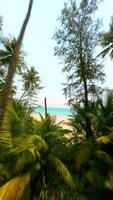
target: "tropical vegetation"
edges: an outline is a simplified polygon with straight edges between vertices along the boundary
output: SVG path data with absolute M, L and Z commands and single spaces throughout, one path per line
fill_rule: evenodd
M 31 15 L 33 0 L 29 0 L 29 5 L 27 13 L 18 38 L 5 38 L 2 33 L 2 18 L 0 18 L 0 73 L 0 200 L 104 200 L 113 200 L 113 90 L 108 90 L 104 96 L 104 88 L 98 82 L 103 82 L 105 77 L 103 66 L 100 62 L 101 58 L 108 53 L 112 59 L 113 49 L 113 38 L 112 34 L 113 30 L 113 21 L 110 25 L 109 31 L 100 33 L 99 28 L 101 22 L 94 17 L 99 5 L 97 0 L 81 0 L 81 2 L 68 0 L 61 12 L 61 17 L 59 18 L 61 25 L 56 31 L 54 37 L 57 43 L 55 50 L 55 55 L 59 57 L 63 62 L 63 72 L 65 72 L 67 77 L 67 81 L 64 85 L 64 93 L 66 94 L 72 113 L 70 116 L 67 125 L 72 129 L 63 129 L 62 123 L 56 123 L 56 117 L 49 115 L 45 99 L 45 115 L 40 115 L 40 120 L 36 120 L 33 116 L 34 103 L 31 99 L 37 98 L 39 90 L 42 89 L 41 84 L 41 79 L 39 74 L 34 67 L 29 68 L 25 61 L 25 57 L 22 45 L 24 34 Z M 20 76 L 23 83 L 22 91 L 23 93 L 21 97 L 17 99 L 16 92 L 16 83 L 14 78 L 17 73 Z M 102 50 L 99 54 L 95 56 L 96 52 L 96 45 L 99 41 L 102 46 Z

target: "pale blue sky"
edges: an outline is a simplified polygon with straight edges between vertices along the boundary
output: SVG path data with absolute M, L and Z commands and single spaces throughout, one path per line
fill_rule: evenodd
M 51 39 L 55 31 L 55 27 L 57 27 L 58 23 L 56 20 L 60 14 L 61 7 L 63 9 L 64 0 L 34 0 L 34 3 L 31 18 L 25 35 L 24 42 L 24 51 L 27 52 L 26 60 L 29 65 L 33 65 L 39 71 L 42 83 L 45 87 L 39 94 L 39 103 L 43 105 L 43 98 L 46 96 L 48 100 L 48 106 L 55 106 L 60 107 L 64 106 L 66 102 L 65 98 L 62 93 L 62 87 L 61 83 L 65 81 L 64 76 L 61 72 L 61 65 L 58 63 L 60 62 L 54 55 L 54 50 L 55 42 Z M 10 35 L 17 36 L 24 18 L 27 8 L 29 0 L 0 0 L 0 13 L 3 17 L 3 31 L 5 36 Z M 105 0 L 101 5 L 98 15 L 103 18 L 103 30 L 107 30 L 110 20 L 110 18 L 113 14 L 113 0 Z M 108 59 L 105 65 L 105 71 L 107 76 L 106 78 L 105 87 L 113 88 L 113 62 L 111 63 Z M 20 82 L 19 81 L 18 88 L 18 96 L 21 92 Z

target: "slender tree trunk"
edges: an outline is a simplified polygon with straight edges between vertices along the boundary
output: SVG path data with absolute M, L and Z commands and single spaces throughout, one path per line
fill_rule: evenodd
M 47 100 L 45 96 L 44 100 L 44 104 L 45 112 L 45 119 L 47 116 Z
M 21 47 L 22 43 L 26 28 L 30 18 L 32 8 L 33 2 L 33 0 L 30 0 L 28 10 L 24 21 L 20 32 L 19 36 L 17 40 L 17 42 L 15 46 L 15 51 L 17 51 L 17 53 L 18 53 Z
M 88 96 L 87 83 L 86 79 L 84 77 L 83 83 L 84 81 L 84 91 L 85 101 L 84 102 L 86 113 L 88 112 L 89 103 L 88 100 Z M 91 137 L 92 134 L 91 127 L 90 119 L 86 117 L 86 137 L 87 139 Z
M 85 65 L 82 52 L 83 49 L 82 44 L 82 36 L 83 38 L 82 34 L 82 30 L 81 32 L 82 28 L 80 26 L 80 63 L 82 71 L 82 77 L 84 88 L 84 103 L 86 114 L 88 111 L 89 103 L 88 99 L 88 95 L 87 82 L 85 70 Z M 92 137 L 91 136 L 92 134 L 91 131 L 92 133 L 91 128 L 90 118 L 89 120 L 86 116 L 85 120 L 86 122 L 86 131 L 85 129 L 86 133 L 86 138 Z
M 30 0 L 28 10 L 24 21 L 19 35 L 16 43 L 14 49 L 14 53 L 9 64 L 9 66 L 7 76 L 5 82 L 5 83 L 2 94 L 0 101 L 0 133 L 2 132 L 3 122 L 6 109 L 8 102 L 10 94 L 11 96 L 11 91 L 13 79 L 16 72 L 18 61 L 19 54 L 21 47 L 23 39 L 27 25 L 28 24 L 31 13 L 33 2 L 33 0 Z

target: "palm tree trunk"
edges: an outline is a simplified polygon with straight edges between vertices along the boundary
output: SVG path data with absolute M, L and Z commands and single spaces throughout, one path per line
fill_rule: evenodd
M 33 0 L 30 0 L 28 10 L 24 21 L 20 32 L 19 36 L 17 40 L 17 42 L 15 46 L 15 52 L 16 54 L 16 50 L 18 54 L 21 47 L 22 43 L 26 28 L 30 18 L 32 8 L 33 2 Z
M 30 18 L 33 2 L 33 0 L 30 0 L 28 10 L 24 21 L 19 35 L 17 41 L 15 45 L 14 52 L 14 53 L 10 62 L 9 65 L 7 76 L 6 78 L 4 87 L 2 95 L 0 101 L 0 134 L 2 131 L 4 117 L 8 102 L 10 94 L 11 94 L 11 89 L 14 76 L 15 75 L 18 62 L 19 53 L 21 48 L 22 43 L 26 28 Z
M 48 114 L 47 113 L 47 100 L 45 96 L 44 100 L 44 104 L 45 112 L 45 118 L 46 118 Z

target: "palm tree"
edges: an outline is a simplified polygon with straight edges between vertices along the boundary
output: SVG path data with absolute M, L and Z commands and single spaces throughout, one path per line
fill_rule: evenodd
M 19 35 L 17 40 L 15 44 L 13 49 L 13 53 L 8 64 L 8 72 L 5 80 L 5 84 L 4 87 L 0 101 L 0 132 L 1 134 L 3 123 L 5 111 L 8 103 L 8 97 L 10 96 L 12 84 L 14 76 L 16 72 L 19 61 L 19 54 L 21 50 L 22 43 L 25 32 L 30 16 L 32 8 L 33 0 L 30 0 L 28 10 L 24 21 Z
M 21 102 L 22 101 L 12 99 L 9 103 L 6 111 L 5 114 L 3 126 L 3 129 L 7 131 L 8 132 L 10 132 L 12 137 L 16 137 L 20 135 L 25 134 L 27 132 L 29 134 L 31 134 L 31 132 L 34 132 L 34 121 L 32 119 L 31 114 L 32 110 L 28 108 L 29 107 L 25 104 L 27 103 Z
M 2 50 L 0 50 L 0 66 L 5 66 L 4 71 L 4 72 L 6 75 L 5 71 L 7 70 L 6 67 L 8 68 L 8 66 L 11 60 L 14 53 L 14 49 L 17 41 L 15 37 L 11 38 L 4 38 L 1 40 Z M 21 68 L 25 66 L 24 58 L 23 54 L 24 55 L 23 51 L 20 49 L 19 53 L 17 66 L 16 71 L 18 70 L 19 74 L 21 72 Z
M 95 117 L 95 128 L 96 132 L 100 135 L 106 135 L 110 134 L 113 129 L 113 93 L 111 92 L 109 92 L 107 96 L 106 100 L 104 103 L 101 99 L 98 103 L 97 111 L 96 109 L 95 112 L 96 110 L 95 115 L 92 115 L 91 118 L 94 119 Z
M 98 137 L 96 136 L 106 135 L 110 134 L 113 129 L 113 92 L 109 92 L 107 96 L 106 95 L 106 100 L 98 99 L 97 102 L 92 103 L 91 101 L 89 104 L 89 110 L 86 114 L 86 111 L 83 105 L 74 105 L 72 114 L 69 119 L 68 125 L 70 125 L 73 129 L 74 132 L 78 137 L 83 135 L 82 140 L 86 138 L 86 128 L 85 119 L 88 118 L 89 118 L 91 123 L 92 137 Z
M 34 197 L 40 197 L 48 191 L 48 200 L 53 194 L 57 190 L 59 196 L 59 192 L 58 185 L 64 187 L 70 186 L 68 187 L 75 192 L 76 190 L 75 184 L 72 177 L 67 168 L 63 163 L 63 157 L 61 151 L 62 148 L 64 153 L 68 147 L 66 144 L 66 140 L 63 135 L 65 134 L 59 126 L 55 124 L 55 119 L 48 116 L 46 118 L 42 118 L 42 122 L 39 122 L 30 117 L 30 112 L 22 102 L 13 100 L 11 105 L 10 103 L 5 114 L 4 127 L 3 125 L 4 131 L 0 136 L 0 187 L 0 198 L 5 200 L 10 199 L 10 195 L 16 199 L 22 199 L 23 195 L 25 195 L 24 199 L 27 199 L 27 195 L 31 196 L 29 199 L 34 199 Z M 15 190 L 10 189 L 15 186 Z M 29 192 L 26 194 L 26 188 Z
M 73 104 L 72 111 L 72 116 L 71 114 L 68 121 L 70 121 L 66 123 L 73 128 L 74 134 L 75 132 L 78 136 L 82 136 L 82 140 L 84 138 L 87 138 L 86 133 L 86 119 L 89 119 L 90 120 L 91 130 L 93 134 L 92 133 L 92 138 L 94 133 L 93 126 L 93 124 L 91 120 L 91 116 L 94 115 L 92 116 L 96 115 L 97 107 L 97 103 L 95 102 L 90 102 L 89 100 L 89 104 L 87 112 L 86 111 L 85 106 L 80 104 L 74 105 Z
M 0 189 L 0 198 L 6 200 L 6 195 L 7 197 L 8 193 L 10 198 L 10 191 L 12 195 L 12 197 L 15 196 L 15 192 L 20 193 L 21 192 L 20 187 L 21 185 L 22 192 L 22 196 L 26 185 L 29 185 L 30 189 L 30 193 L 29 195 L 34 199 L 33 197 L 37 197 L 41 195 L 41 190 L 47 188 L 49 189 L 49 187 L 55 190 L 55 183 L 54 185 L 55 180 L 59 183 L 63 183 L 68 186 L 72 189 L 76 191 L 76 188 L 73 180 L 68 170 L 61 160 L 57 157 L 56 157 L 52 151 L 53 150 L 49 150 L 47 143 L 40 136 L 36 135 L 25 135 L 20 138 L 15 138 L 17 139 L 13 140 L 14 147 L 10 148 L 4 152 L 4 157 L 2 157 L 2 161 L 1 161 L 4 165 L 4 169 L 8 167 L 6 166 L 10 166 L 9 168 L 11 175 L 10 174 L 10 179 L 8 180 L 5 172 L 4 172 L 5 176 L 3 176 L 3 170 L 1 173 L 0 171 L 1 180 L 0 184 L 3 185 Z M 1 137 L 0 139 L 3 143 L 3 137 Z M 12 190 L 12 187 L 16 188 L 14 189 L 16 190 Z M 29 177 L 27 180 L 27 184 L 26 182 L 26 178 Z M 15 199 L 21 199 L 19 198 L 15 198 Z M 23 178 L 24 175 L 25 181 Z
M 22 199 L 24 194 L 25 196 L 23 199 L 27 199 L 27 194 L 29 197 L 28 199 L 34 199 L 42 195 L 42 194 L 47 196 L 43 199 L 49 199 L 54 194 L 56 200 L 57 198 L 55 191 L 58 190 L 59 192 L 58 186 L 59 184 L 63 186 L 69 186 L 69 188 L 75 192 L 76 190 L 75 184 L 72 177 L 69 172 L 67 168 L 63 163 L 59 156 L 57 146 L 63 142 L 63 137 L 58 128 L 57 127 L 57 132 L 55 132 L 56 128 L 49 130 L 50 132 L 45 131 L 45 134 L 40 132 L 39 131 L 35 121 L 34 126 L 35 131 L 30 134 L 24 134 L 17 137 L 11 137 L 9 133 L 5 133 L 0 136 L 0 146 L 1 152 L 0 159 L 1 167 L 5 170 L 0 170 L 0 178 L 1 176 L 0 183 L 1 186 L 0 191 L 0 198 L 5 200 L 8 199 L 10 200 L 10 196 L 15 199 Z M 11 190 L 13 186 L 16 190 Z M 25 191 L 29 191 L 26 195 Z M 48 190 L 48 194 L 46 193 Z
M 3 48 L 4 49 L 0 50 L 0 67 L 1 65 L 0 74 L 0 91 L 1 95 L 2 95 L 5 84 L 5 80 L 7 75 L 8 65 L 10 61 L 13 54 L 13 50 L 15 46 L 16 42 L 15 36 L 14 38 L 8 39 L 10 38 L 5 38 L 1 40 L 1 45 L 2 43 Z M 17 67 L 16 72 L 20 74 L 22 73 L 22 69 L 26 68 L 26 67 L 24 59 L 24 55 L 23 51 L 20 51 L 19 54 L 19 59 Z M 8 97 L 12 98 L 15 93 L 16 95 L 16 86 L 12 85 L 11 92 L 10 96 Z
M 10 99 L 12 99 L 15 94 L 16 96 L 17 87 L 14 85 L 12 85 L 11 92 L 9 98 Z M 0 80 L 0 97 L 2 94 L 5 82 L 5 80 Z
M 27 69 L 27 71 L 22 74 L 22 78 L 23 86 L 24 93 L 22 95 L 20 99 L 21 99 L 25 96 L 29 96 L 30 98 L 34 96 L 35 93 L 36 95 L 36 90 L 37 92 L 40 88 L 41 90 L 40 83 L 40 78 L 38 73 L 35 69 L 34 67 L 29 68 L 31 69 Z

